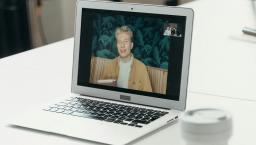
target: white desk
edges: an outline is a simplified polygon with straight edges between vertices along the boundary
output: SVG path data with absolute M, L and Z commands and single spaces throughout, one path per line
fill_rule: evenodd
M 255 144 L 256 116 L 253 114 L 256 110 L 256 102 L 252 101 L 247 101 L 246 99 L 255 99 L 256 93 L 253 88 L 256 84 L 255 68 L 256 56 L 255 42 L 249 43 L 246 41 L 236 41 L 228 37 L 228 33 L 240 37 L 240 35 L 246 39 L 254 39 L 243 36 L 232 29 L 231 28 L 240 26 L 243 21 L 249 21 L 249 17 L 241 17 L 241 15 L 249 13 L 250 10 L 244 8 L 250 3 L 246 0 L 233 0 L 230 8 L 230 12 L 226 13 L 224 7 L 220 4 L 228 4 L 229 0 L 223 1 L 216 0 L 210 1 L 206 0 L 197 1 L 186 5 L 195 8 L 195 22 L 190 75 L 190 80 L 187 109 L 202 107 L 219 107 L 230 111 L 234 117 L 234 135 L 231 139 L 230 145 L 244 145 Z M 9 127 L 7 119 L 14 114 L 17 114 L 24 109 L 29 106 L 43 103 L 54 97 L 66 96 L 70 94 L 73 47 L 73 39 L 69 39 L 64 41 L 6 58 L 0 60 L 0 85 L 1 91 L 0 100 L 0 136 L 1 134 L 0 144 L 9 145 L 18 145 L 22 144 L 31 145 L 37 144 L 54 145 L 58 144 L 67 145 L 90 145 L 97 144 L 91 142 L 78 140 L 49 134 L 30 131 Z M 165 145 L 172 144 L 179 145 L 183 145 L 179 133 L 179 126 L 176 124 L 153 133 L 149 136 L 140 140 L 133 144 L 140 145 L 154 145 L 158 144 Z M 239 20 L 234 21 L 233 17 L 227 17 L 228 15 L 236 12 L 238 6 L 242 8 Z M 208 28 L 216 27 L 223 30 L 220 23 L 215 23 L 218 19 L 223 21 L 226 31 L 222 31 Z M 208 11 L 216 7 L 216 2 L 220 2 L 218 8 L 221 12 Z M 211 93 L 229 97 L 220 97 L 211 95 L 206 95 L 206 93 Z M 238 22 L 228 28 L 226 23 Z M 190 93 L 193 92 L 201 92 L 201 94 Z M 231 99 L 230 97 L 245 99 Z M 251 64 L 249 66 L 243 64 Z
M 71 81 L 72 53 L 73 39 L 70 39 L 30 51 L 0 60 L 0 75 L 1 101 L 0 110 L 1 114 L 0 125 L 0 129 L 1 137 L 0 144 L 23 144 L 30 145 L 39 143 L 50 145 L 60 144 L 64 145 L 87 144 L 89 145 L 94 144 L 86 141 L 76 140 L 64 137 L 43 133 L 35 132 L 9 127 L 7 122 L 8 118 L 14 114 L 17 114 L 28 106 L 39 104 L 49 100 L 54 97 L 66 96 L 70 94 Z M 219 107 L 230 111 L 234 116 L 234 135 L 231 141 L 231 145 L 240 145 L 256 143 L 253 132 L 256 128 L 256 117 L 249 113 L 256 111 L 256 102 L 252 102 L 244 100 L 237 100 L 228 98 L 189 93 L 188 98 L 188 109 L 204 106 L 207 107 Z M 166 145 L 172 141 L 176 145 L 183 145 L 179 133 L 179 126 L 175 124 L 157 132 L 155 132 L 149 136 L 134 143 L 137 145 L 153 145 L 157 144 Z

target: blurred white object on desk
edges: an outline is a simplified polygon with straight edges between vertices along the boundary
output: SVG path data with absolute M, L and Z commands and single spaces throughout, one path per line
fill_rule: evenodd
M 242 30 L 244 34 L 253 35 L 251 36 L 256 36 L 256 29 L 251 28 L 247 27 L 244 27 L 243 30 Z
M 199 109 L 191 110 L 186 112 L 181 119 L 180 125 L 181 127 L 181 134 L 187 145 L 228 145 L 228 141 L 232 134 L 232 119 L 231 114 L 225 111 L 217 109 L 212 109 L 206 108 L 204 109 Z

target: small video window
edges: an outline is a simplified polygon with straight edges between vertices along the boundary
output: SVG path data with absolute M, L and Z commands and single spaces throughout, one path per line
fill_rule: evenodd
M 163 35 L 165 36 L 178 37 L 182 37 L 182 35 L 179 30 L 178 24 L 176 23 L 167 23 L 165 26 Z

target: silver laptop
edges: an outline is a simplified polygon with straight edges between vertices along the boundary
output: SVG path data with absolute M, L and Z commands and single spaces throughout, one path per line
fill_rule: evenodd
M 187 90 L 190 52 L 192 31 L 193 10 L 185 8 L 123 3 L 118 3 L 106 1 L 88 1 L 82 0 L 77 2 L 75 34 L 75 40 L 73 64 L 72 85 L 72 95 L 68 97 L 62 97 L 41 107 L 33 108 L 17 117 L 12 124 L 24 127 L 73 137 L 108 144 L 127 144 L 144 135 L 178 119 L 179 114 L 185 110 Z

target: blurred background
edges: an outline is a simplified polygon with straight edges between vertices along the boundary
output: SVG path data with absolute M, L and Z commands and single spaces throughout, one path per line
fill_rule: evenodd
M 75 10 L 75 4 L 76 0 L 0 0 L 0 58 L 1 58 L 32 49 L 58 41 L 72 37 L 73 37 L 74 32 Z M 193 0 L 111 0 L 114 1 L 120 1 L 129 2 L 159 4 L 173 6 L 175 6 L 192 1 Z

